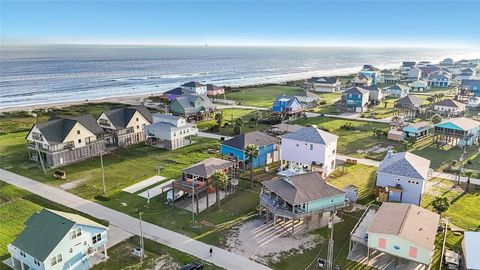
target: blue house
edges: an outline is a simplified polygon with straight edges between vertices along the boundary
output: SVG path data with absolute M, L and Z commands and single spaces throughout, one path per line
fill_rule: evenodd
M 367 70 L 363 69 L 365 70 L 360 71 L 360 73 L 371 80 L 371 85 L 375 85 L 379 82 L 380 78 L 380 72 L 375 70 Z
M 369 98 L 369 91 L 364 89 L 360 87 L 355 86 L 348 89 L 343 93 L 343 98 L 346 104 L 346 111 L 357 112 L 363 112 L 367 110 Z
M 279 160 L 279 153 L 280 149 L 279 144 L 279 139 L 277 138 L 258 131 L 254 131 L 249 133 L 239 135 L 225 141 L 221 142 L 221 149 L 220 149 L 222 156 L 226 156 L 233 157 L 240 161 L 241 168 L 249 168 L 249 161 L 245 155 L 244 150 L 248 144 L 252 144 L 257 145 L 259 152 L 258 157 L 253 160 L 253 168 L 257 168 Z
M 81 216 L 74 214 L 46 209 L 44 209 L 30 217 L 26 223 L 26 227 L 17 237 L 12 243 L 7 246 L 9 253 L 11 254 L 10 265 L 13 269 L 26 269 L 49 270 L 65 269 L 86 270 L 93 266 L 90 257 L 103 251 L 103 259 L 107 259 L 107 251 L 106 247 L 107 239 L 107 228 L 102 225 Z
M 275 114 L 287 114 L 287 115 L 299 113 L 304 111 L 304 107 L 297 97 L 293 96 L 281 95 L 282 96 L 277 96 L 274 101 L 272 107 L 272 113 Z
M 467 90 L 473 93 L 475 96 L 480 97 L 480 80 L 478 79 L 465 79 L 461 81 L 461 88 L 465 90 Z
M 275 227 L 279 218 L 287 219 L 291 220 L 291 230 L 294 234 L 295 223 L 302 220 L 308 229 L 310 224 L 318 224 L 323 214 L 335 209 L 340 209 L 344 207 L 346 197 L 345 192 L 328 183 L 324 180 L 319 172 L 311 172 L 307 173 L 286 177 L 279 177 L 262 182 L 263 187 L 260 196 L 260 217 L 265 213 L 267 223 L 269 221 L 269 217 L 273 215 L 273 222 Z
M 459 118 L 452 118 L 439 123 L 434 126 L 434 136 L 433 140 L 438 143 L 445 144 L 450 144 L 453 146 L 467 146 L 479 143 L 480 133 L 480 122 L 469 118 L 461 117 Z
M 402 130 L 404 134 L 404 138 L 408 139 L 408 138 L 412 137 L 416 139 L 419 139 L 428 136 L 433 126 L 432 124 L 428 122 L 422 121 L 423 122 L 411 123 L 402 129 Z

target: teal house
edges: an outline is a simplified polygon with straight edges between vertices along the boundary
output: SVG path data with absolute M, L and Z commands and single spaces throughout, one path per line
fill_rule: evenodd
M 279 160 L 280 154 L 280 140 L 277 138 L 258 131 L 255 131 L 239 135 L 225 141 L 222 141 L 220 151 L 222 156 L 227 156 L 235 159 L 240 162 L 240 167 L 244 169 L 250 168 L 250 161 L 246 156 L 244 150 L 249 144 L 253 144 L 257 146 L 258 150 L 258 157 L 253 159 L 253 168 L 256 168 L 267 165 L 271 163 Z
M 74 214 L 46 209 L 44 209 L 30 217 L 26 223 L 26 227 L 17 237 L 12 243 L 7 246 L 8 250 L 11 255 L 9 262 L 13 269 L 47 270 L 60 269 L 85 270 L 91 268 L 94 264 L 92 257 L 97 254 L 103 260 L 107 258 L 107 228 L 102 225 L 81 216 Z
M 168 107 L 171 114 L 184 117 L 188 120 L 194 120 L 196 121 L 210 119 L 213 115 L 216 107 L 206 95 L 182 95 L 177 97 L 170 103 Z
M 433 138 L 434 142 L 442 144 L 449 144 L 453 146 L 460 146 L 460 147 L 473 145 L 479 143 L 480 133 L 480 122 L 469 118 L 463 117 L 458 118 L 452 118 L 439 123 L 434 126 L 434 131 Z
M 274 226 L 276 226 L 279 218 L 291 220 L 291 232 L 294 233 L 295 223 L 302 221 L 306 224 L 307 228 L 315 223 L 319 224 L 320 220 L 324 213 L 336 209 L 340 209 L 344 207 L 346 197 L 345 192 L 331 185 L 324 180 L 319 172 L 308 172 L 310 173 L 299 174 L 287 177 L 278 177 L 262 182 L 263 187 L 260 196 L 260 216 L 265 216 L 267 222 L 272 218 Z
M 423 122 L 411 123 L 402 129 L 402 130 L 404 134 L 404 138 L 408 139 L 409 138 L 414 137 L 412 138 L 419 139 L 428 136 L 433 128 L 432 124 L 428 122 L 422 121 Z

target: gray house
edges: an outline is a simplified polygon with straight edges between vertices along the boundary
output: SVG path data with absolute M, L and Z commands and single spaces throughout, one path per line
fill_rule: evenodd
M 169 104 L 169 109 L 172 114 L 184 117 L 188 120 L 202 120 L 211 118 L 213 115 L 213 113 L 216 109 L 216 107 L 206 95 L 184 95 L 176 98 Z
M 104 135 L 104 130 L 100 127 L 92 116 L 88 115 L 84 115 L 76 117 L 65 117 L 53 119 L 42 123 L 38 123 L 33 126 L 26 137 L 28 144 L 28 150 L 30 158 L 35 161 L 40 162 L 50 167 L 54 167 L 74 162 L 94 156 L 98 155 L 103 151 L 105 146 Z
M 400 98 L 408 95 L 409 93 L 409 88 L 403 85 L 397 84 L 384 88 L 385 94 L 387 96 Z

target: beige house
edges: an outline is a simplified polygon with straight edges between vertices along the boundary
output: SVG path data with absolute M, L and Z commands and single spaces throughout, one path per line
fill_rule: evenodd
M 144 131 L 144 127 L 152 123 L 152 116 L 149 110 L 144 106 L 130 106 L 111 110 L 104 112 L 97 118 L 97 122 L 105 131 L 107 135 L 105 139 L 107 146 L 127 146 L 139 143 L 145 141 L 146 137 Z
M 68 117 L 52 119 L 46 122 L 34 124 L 26 137 L 28 144 L 28 150 L 30 159 L 38 162 L 42 162 L 45 166 L 54 167 L 78 161 L 87 158 L 98 155 L 104 150 L 105 144 L 103 137 L 104 133 L 103 129 L 99 126 L 93 117 L 89 115 L 82 115 L 82 116 L 66 118 Z

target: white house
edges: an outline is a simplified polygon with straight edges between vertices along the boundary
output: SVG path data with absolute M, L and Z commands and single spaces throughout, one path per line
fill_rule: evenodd
M 133 106 L 118 108 L 103 112 L 97 119 L 97 123 L 110 135 L 105 137 L 107 146 L 128 146 L 145 141 L 144 127 L 152 123 L 152 117 L 150 111 L 144 106 L 138 105 L 140 106 Z
M 411 68 L 413 68 L 416 64 L 416 62 L 412 61 L 404 61 L 400 67 L 399 68 L 401 74 L 405 76 Z
M 45 122 L 34 124 L 26 137 L 28 142 L 27 146 L 30 158 L 32 160 L 43 163 L 45 166 L 54 167 L 74 162 L 94 156 L 98 155 L 104 150 L 105 142 L 103 138 L 104 132 L 92 116 L 88 115 L 73 117 L 65 117 L 53 119 Z
M 390 201 L 408 203 L 420 205 L 421 199 L 425 189 L 425 184 L 429 178 L 430 170 L 430 160 L 421 157 L 408 152 L 393 153 L 390 149 L 381 163 L 377 172 L 376 186 L 378 198 L 382 201 Z
M 187 123 L 185 118 L 178 116 L 157 113 L 152 116 L 153 120 L 153 124 L 145 126 L 146 139 L 148 144 L 157 146 L 172 150 L 188 145 L 191 141 L 191 136 L 195 136 L 197 134 L 198 130 L 194 124 Z
M 307 90 L 317 92 L 338 92 L 340 89 L 341 84 L 340 80 L 336 77 L 312 77 L 312 78 L 306 81 L 303 87 Z
M 451 114 L 449 113 L 458 114 L 464 112 L 466 108 L 466 104 L 457 101 L 452 99 L 445 99 L 438 102 L 434 103 L 433 108 L 436 112 L 437 111 L 444 113 Z
M 11 255 L 10 262 L 12 268 L 26 270 L 52 270 L 69 269 L 82 270 L 89 269 L 92 265 L 91 257 L 96 254 L 103 252 L 103 259 L 107 258 L 107 228 L 102 225 L 81 216 L 74 214 L 46 209 L 44 209 L 30 217 L 26 223 L 26 227 L 7 248 Z
M 302 128 L 282 136 L 280 158 L 282 161 L 281 170 L 280 174 L 284 174 L 284 175 L 300 173 L 311 171 L 320 171 L 324 177 L 333 172 L 336 166 L 336 160 L 337 136 L 322 130 L 314 126 Z
M 384 88 L 385 95 L 391 97 L 395 97 L 399 98 L 407 96 L 409 93 L 409 88 L 403 85 L 397 84 L 390 86 Z
M 422 74 L 422 70 L 416 67 L 413 67 L 407 71 L 404 77 L 404 80 L 408 82 L 411 82 L 419 80 Z
M 185 83 L 180 86 L 182 88 L 186 90 L 191 91 L 195 93 L 197 93 L 197 95 L 203 95 L 207 94 L 207 85 L 206 85 L 202 83 L 191 81 L 192 82 Z

